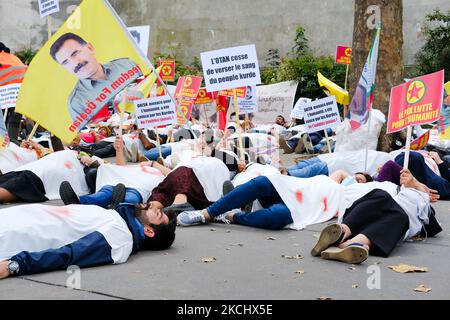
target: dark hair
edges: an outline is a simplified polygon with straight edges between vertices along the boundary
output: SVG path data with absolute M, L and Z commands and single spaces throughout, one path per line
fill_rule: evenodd
M 0 52 L 5 51 L 3 52 L 10 53 L 10 50 L 4 43 L 0 42 Z
M 164 213 L 170 218 L 168 224 L 164 224 L 156 225 L 150 224 L 154 231 L 154 237 L 149 237 L 145 236 L 144 240 L 140 243 L 143 250 L 164 250 L 170 247 L 173 243 L 175 239 L 175 232 L 177 224 L 176 219 L 176 213 L 170 209 Z M 145 207 L 138 205 L 135 206 L 135 214 L 139 221 L 141 221 L 141 210 L 147 210 L 149 204 Z
M 65 33 L 55 41 L 52 45 L 50 49 L 50 54 L 55 61 L 56 61 L 56 54 L 67 40 L 74 40 L 76 41 L 82 45 L 86 45 L 87 43 L 84 39 L 77 35 L 73 33 Z
M 360 174 L 364 176 L 366 180 L 366 182 L 372 182 L 374 181 L 372 176 L 370 174 L 363 172 L 356 172 L 355 175 L 358 174 Z

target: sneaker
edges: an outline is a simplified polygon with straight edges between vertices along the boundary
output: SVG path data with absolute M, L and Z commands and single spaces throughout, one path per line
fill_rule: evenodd
M 125 185 L 121 183 L 119 183 L 113 188 L 112 195 L 112 199 L 110 205 L 106 208 L 111 209 L 115 209 L 118 205 L 124 201 L 126 189 Z
M 294 150 L 288 145 L 286 141 L 283 137 L 279 137 L 279 144 L 281 149 L 283 149 L 285 154 L 290 154 L 294 152 Z
M 308 134 L 304 134 L 302 137 L 303 142 L 305 149 L 308 154 L 314 154 L 314 151 L 312 143 Z
M 162 210 L 164 213 L 168 211 L 169 210 L 173 210 L 177 216 L 182 212 L 193 211 L 195 211 L 195 209 L 190 203 L 186 202 L 187 203 L 179 204 L 174 204 L 170 206 L 166 207 Z
M 242 211 L 239 209 L 233 209 L 225 213 L 219 215 L 215 217 L 213 217 L 213 221 L 216 222 L 228 224 L 231 224 L 231 220 L 227 217 L 231 214 L 234 214 Z
M 228 181 L 224 181 L 223 186 L 223 195 L 225 195 L 229 193 L 234 190 L 234 186 L 231 181 L 227 180 Z
M 59 191 L 60 197 L 64 204 L 65 205 L 76 204 L 80 204 L 80 200 L 79 198 L 68 181 L 63 181 L 60 186 Z
M 195 211 L 185 211 L 180 213 L 177 217 L 177 221 L 180 226 L 189 226 L 199 224 L 205 224 L 206 222 L 205 218 L 203 214 L 203 210 L 197 210 Z

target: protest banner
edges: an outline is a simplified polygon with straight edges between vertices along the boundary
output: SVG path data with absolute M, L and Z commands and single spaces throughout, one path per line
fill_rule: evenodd
M 433 122 L 439 119 L 440 111 L 442 103 L 443 81 L 444 77 L 443 70 L 437 72 L 412 79 L 406 83 L 393 87 L 391 91 L 387 129 L 387 133 L 391 133 L 399 131 L 409 126 L 413 125 L 429 123 Z
M 296 119 L 303 119 L 304 109 L 304 107 L 312 101 L 311 99 L 307 98 L 299 98 L 294 106 L 294 107 L 291 113 L 290 117 Z
M 200 88 L 198 92 L 198 95 L 195 101 L 194 100 L 194 104 L 211 104 L 214 100 L 214 94 L 206 91 L 206 88 Z
M 427 130 L 426 132 L 419 137 L 414 140 L 410 143 L 410 150 L 420 150 L 422 149 L 428 144 L 430 136 L 430 130 Z M 405 147 L 401 148 L 404 149 Z
M 141 26 L 129 27 L 127 28 L 129 32 L 140 49 L 143 55 L 147 56 L 148 55 L 148 51 L 150 35 L 150 26 L 148 25 L 146 26 Z
M 182 125 L 186 124 L 186 119 L 190 119 L 192 110 L 194 104 L 193 100 L 182 98 L 178 100 L 177 116 L 177 120 L 178 124 Z
M 164 96 L 156 97 L 134 101 L 135 107 L 135 114 L 138 128 L 146 129 L 163 125 L 171 125 L 176 123 L 176 109 L 175 105 L 168 95 Z
M 157 64 L 159 68 L 160 66 L 161 68 L 160 75 L 162 80 L 166 82 L 171 82 L 175 81 L 175 60 L 173 59 L 167 59 L 163 60 L 159 59 Z
M 0 86 L 0 105 L 1 109 L 6 109 L 15 107 L 21 85 L 16 83 L 7 85 L 3 86 Z
M 340 125 L 341 121 L 335 97 L 333 96 L 320 99 L 311 102 L 306 105 L 303 110 L 304 112 L 305 127 L 308 133 L 316 132 L 330 128 L 334 128 Z
M 244 98 L 240 99 L 238 99 L 238 104 L 239 112 L 242 113 L 246 113 L 246 116 L 248 116 L 248 113 L 253 113 L 258 112 L 258 108 L 256 92 L 256 86 L 248 86 L 245 91 L 246 91 L 246 94 Z
M 3 117 L 0 117 L 0 150 L 2 150 L 8 147 L 9 143 L 9 137 L 8 133 Z
M 207 92 L 211 92 L 251 85 L 257 85 L 261 83 L 260 74 L 255 45 L 247 45 L 236 47 L 204 52 L 200 53 Z
M 177 99 L 181 98 L 185 99 L 194 100 L 197 98 L 198 94 L 202 81 L 202 77 L 194 76 L 185 76 L 179 78 L 175 92 L 175 98 Z
M 343 64 L 348 65 L 351 63 L 352 51 L 352 47 L 346 46 L 336 46 L 335 62 L 338 64 Z
M 318 71 L 317 74 L 318 78 L 318 82 L 321 87 L 325 87 L 330 93 L 330 95 L 334 95 L 336 98 L 337 103 L 339 103 L 345 106 L 349 104 L 349 96 L 348 91 L 342 88 L 341 87 L 325 77 Z
M 16 107 L 16 111 L 32 119 L 67 143 L 73 140 L 79 130 L 88 124 L 92 117 L 127 86 L 136 80 L 140 76 L 149 74 L 153 67 L 147 58 L 143 56 L 123 23 L 106 0 L 83 1 L 72 15 L 82 15 L 78 29 L 73 29 L 69 23 L 71 16 L 42 48 L 34 58 L 26 74 L 20 91 Z M 74 57 L 73 52 L 78 52 Z
M 59 0 L 40 0 L 38 1 L 40 17 L 42 18 L 52 14 L 60 11 L 59 6 Z
M 246 94 L 246 91 L 247 87 L 239 87 L 234 89 L 236 92 L 236 96 L 239 98 L 245 98 Z M 228 97 L 234 97 L 233 89 L 229 89 L 225 90 L 221 90 L 219 91 L 219 95 L 220 95 Z

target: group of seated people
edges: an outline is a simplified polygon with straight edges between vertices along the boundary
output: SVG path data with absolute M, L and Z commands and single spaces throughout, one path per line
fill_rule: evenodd
M 403 169 L 404 153 L 390 154 L 369 150 L 367 168 L 364 168 L 364 150 L 320 155 L 284 168 L 273 150 L 281 146 L 273 129 L 266 133 L 254 132 L 231 135 L 213 129 L 188 127 L 156 135 L 132 127 L 127 135 L 115 135 L 106 127 L 100 127 L 94 132 L 88 132 L 89 136 L 81 135 L 78 147 L 74 143 L 61 150 L 53 152 L 32 141 L 23 142 L 21 147 L 11 146 L 0 154 L 0 203 L 25 202 L 30 204 L 1 209 L 0 278 L 64 269 L 71 265 L 85 267 L 126 262 L 129 255 L 141 250 L 165 250 L 174 243 L 177 224 L 184 227 L 213 222 L 229 223 L 274 230 L 288 228 L 296 230 L 337 218 L 337 222 L 324 227 L 311 255 L 351 263 L 362 263 L 371 254 L 388 257 L 400 241 L 410 239 L 420 233 L 431 238 L 441 230 L 430 203 L 450 197 L 450 175 L 447 166 L 435 152 L 411 152 L 408 169 Z M 108 148 L 108 157 L 115 157 L 114 164 L 104 160 L 96 151 Z M 40 203 L 60 198 L 65 206 L 57 207 Z

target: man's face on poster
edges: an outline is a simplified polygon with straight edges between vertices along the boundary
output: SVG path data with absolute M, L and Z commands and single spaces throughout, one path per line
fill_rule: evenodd
M 55 55 L 56 61 L 72 74 L 81 79 L 87 79 L 92 77 L 98 70 L 101 66 L 99 62 L 95 59 L 95 52 L 93 46 L 89 43 L 84 45 L 73 39 L 68 39 L 70 40 L 66 40 L 62 46 Z
M 365 90 L 358 85 L 355 91 L 354 96 L 349 107 L 349 110 L 355 113 L 361 113 L 361 112 L 366 109 L 364 108 L 366 101 Z

